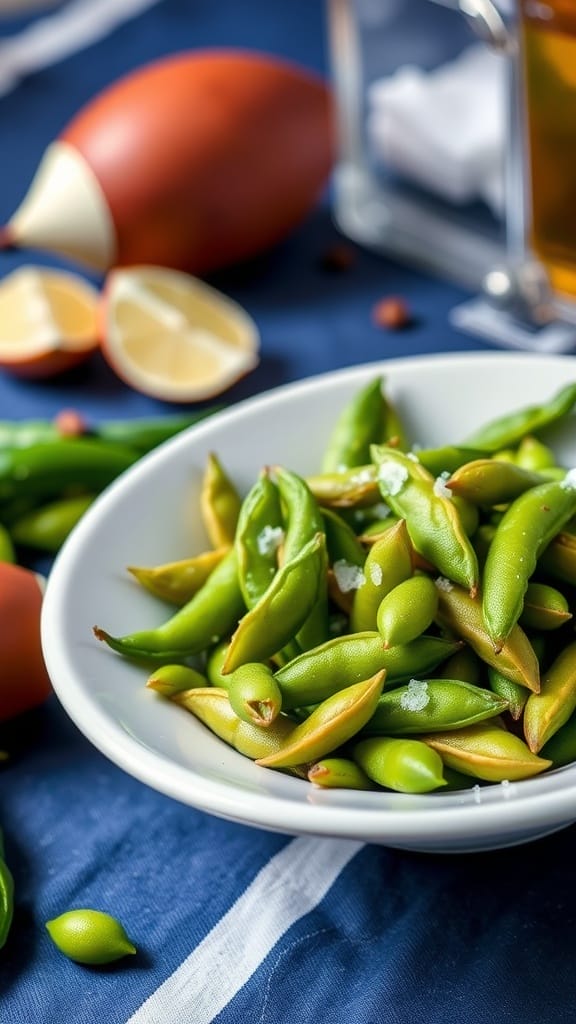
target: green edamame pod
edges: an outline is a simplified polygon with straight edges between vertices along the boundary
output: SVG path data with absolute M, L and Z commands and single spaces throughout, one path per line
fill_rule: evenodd
M 446 679 L 457 679 L 478 686 L 481 682 L 483 678 L 483 671 L 485 667 L 476 653 L 466 644 L 447 659 L 440 668 L 437 674 L 438 677 Z
M 307 777 L 310 782 L 324 789 L 339 788 L 357 790 L 373 790 L 375 786 L 361 768 L 353 760 L 342 757 L 334 757 L 330 758 L 324 758 L 316 762 L 308 768 Z
M 376 467 L 372 465 L 364 465 L 340 473 L 320 474 L 307 477 L 306 482 L 311 492 L 320 506 L 347 509 L 357 509 L 368 508 L 379 502 L 380 494 L 377 478 Z
M 523 468 L 537 472 L 554 468 L 558 468 L 555 456 L 551 448 L 535 437 L 527 434 L 521 441 L 517 449 L 515 459 L 517 465 Z
M 225 675 L 222 671 L 226 658 L 229 644 L 229 637 L 219 643 L 208 652 L 206 659 L 206 673 L 208 680 L 208 685 L 228 689 L 230 678 L 229 674 Z
M 385 693 L 380 697 L 374 714 L 363 730 L 363 735 L 383 735 L 388 736 L 420 734 L 438 730 L 455 730 L 495 716 L 508 709 L 508 702 L 489 691 L 458 680 L 434 679 L 413 679 L 406 685 Z
M 520 443 L 526 434 L 532 434 L 560 420 L 572 410 L 576 402 L 576 383 L 570 383 L 558 391 L 549 402 L 541 405 L 531 405 L 497 418 L 487 423 L 469 436 L 464 443 L 468 446 L 474 446 L 491 452 L 515 446 Z
M 32 497 L 39 501 L 60 496 L 65 488 L 72 486 L 95 493 L 103 489 L 139 458 L 139 453 L 131 449 L 83 437 L 25 447 L 0 450 L 0 500 L 9 501 L 15 498 Z
M 233 543 L 241 505 L 241 498 L 219 459 L 214 453 L 209 453 L 200 493 L 200 509 L 205 528 L 213 548 L 228 547 Z
M 303 653 L 275 672 L 275 677 L 281 689 L 283 709 L 287 710 L 318 703 L 344 687 L 371 677 L 382 669 L 386 670 L 387 685 L 404 681 L 416 676 L 429 674 L 448 657 L 461 647 L 461 643 L 432 636 L 422 636 L 406 646 L 399 646 L 386 651 L 379 633 L 368 631 L 337 637 L 314 649 Z
M 221 638 L 229 636 L 244 611 L 244 604 L 239 586 L 236 555 L 232 547 L 213 571 L 202 588 L 173 616 L 166 622 L 154 629 L 144 630 L 119 637 L 112 636 L 98 626 L 94 627 L 94 635 L 120 654 L 135 659 L 165 663 L 176 662 L 201 652 L 212 646 Z
M 554 767 L 561 767 L 576 761 L 576 715 L 573 714 L 564 725 L 557 730 L 543 746 L 540 753 L 542 757 L 551 761 Z
M 325 580 L 325 539 L 323 533 L 317 533 L 278 572 L 267 590 L 256 604 L 241 618 L 231 639 L 223 669 L 224 674 L 232 672 L 246 662 L 264 661 L 272 657 L 295 637 L 314 609 Z
M 466 775 L 492 782 L 514 781 L 530 777 L 541 772 L 550 766 L 551 762 L 532 753 L 522 739 L 504 729 L 497 719 L 486 721 L 452 732 L 441 732 L 422 737 L 423 742 L 439 753 L 445 764 Z
M 431 792 L 445 785 L 442 760 L 433 750 L 419 740 L 374 737 L 362 740 L 354 745 L 353 757 L 368 777 L 381 786 L 402 793 L 414 794 Z
M 483 615 L 489 634 L 497 647 L 505 640 L 518 620 L 522 611 L 527 585 L 534 572 L 540 555 L 553 538 L 576 512 L 576 483 L 569 474 L 562 483 L 553 481 L 536 486 L 523 494 L 510 505 L 499 523 L 489 548 L 483 573 Z
M 514 721 L 518 721 L 521 717 L 529 697 L 530 693 L 525 687 L 507 678 L 491 666 L 488 666 L 487 672 L 490 689 L 498 696 L 508 702 L 508 711 Z
M 539 556 L 538 561 L 538 568 L 554 579 L 576 585 L 576 536 L 564 530 L 558 533 Z
M 156 669 L 147 679 L 146 686 L 165 697 L 170 697 L 176 693 L 185 691 L 197 687 L 206 688 L 209 684 L 207 678 L 193 668 L 179 664 L 167 664 Z
M 540 673 L 538 660 L 530 641 L 519 625 L 515 625 L 497 651 L 487 631 L 482 612 L 482 604 L 479 597 L 472 598 L 466 591 L 441 578 L 436 581 L 439 592 L 437 619 L 439 625 L 447 628 L 463 639 L 486 664 L 493 667 L 507 678 L 533 691 L 538 691 Z
M 356 735 L 371 717 L 381 693 L 385 675 L 385 671 L 380 671 L 371 678 L 343 689 L 324 700 L 310 715 L 307 719 L 296 726 L 284 744 L 275 752 L 257 760 L 258 764 L 267 767 L 292 767 L 320 759 L 333 752 Z
M 269 476 L 269 472 L 266 468 L 261 473 L 243 501 L 240 509 L 235 538 L 236 551 L 238 560 L 240 585 L 247 608 L 252 608 L 263 595 L 275 576 L 278 564 L 278 549 L 284 539 L 284 530 L 278 489 Z
M 529 489 L 544 482 L 545 478 L 541 474 L 508 462 L 500 461 L 493 458 L 486 458 L 464 464 L 451 475 L 447 481 L 448 488 L 455 494 L 481 506 L 490 506 L 504 504 L 514 500 Z
M 341 411 L 328 442 L 321 465 L 322 473 L 341 472 L 369 462 L 369 445 L 383 441 L 384 425 L 384 407 L 381 377 L 376 377 L 354 395 Z
M 576 642 L 572 642 L 563 649 L 543 677 L 539 694 L 530 694 L 524 712 L 524 736 L 531 751 L 537 753 L 544 745 L 568 720 L 576 708 Z
M 228 546 L 207 551 L 192 557 L 152 567 L 127 566 L 127 569 L 142 586 L 156 597 L 178 606 L 186 604 L 202 587 L 215 567 L 220 563 L 229 550 Z
M 267 727 L 274 721 L 280 712 L 282 700 L 280 690 L 272 671 L 268 666 L 261 663 L 246 663 L 231 673 L 228 688 L 228 693 L 231 706 L 237 715 L 245 721 L 251 722 L 258 726 Z
M 372 446 L 372 458 L 378 468 L 379 485 L 383 498 L 396 514 L 406 519 L 409 536 L 416 551 L 439 570 L 442 575 L 461 585 L 474 594 L 477 590 L 479 573 L 477 557 L 464 528 L 458 510 L 447 494 L 444 481 L 435 480 L 429 472 L 415 460 L 390 448 Z
M 326 540 L 329 565 L 340 562 L 352 566 L 363 567 L 366 556 L 364 548 L 351 526 L 334 510 L 326 508 L 321 512 Z
M 432 476 L 437 477 L 453 473 L 463 465 L 477 459 L 483 458 L 486 453 L 482 450 L 473 448 L 453 446 L 446 446 L 432 449 L 419 449 L 414 453 L 421 465 L 425 467 Z
M 413 552 L 405 520 L 401 518 L 372 545 L 366 557 L 363 570 L 354 593 L 350 619 L 351 632 L 359 632 L 377 629 L 377 620 L 378 610 L 382 600 L 399 584 L 410 577 L 413 571 Z
M 32 510 L 13 523 L 11 530 L 13 540 L 18 544 L 53 553 L 57 552 L 95 499 L 91 494 L 61 499 Z
M 438 590 L 433 580 L 422 575 L 409 578 L 399 583 L 382 599 L 377 612 L 377 626 L 386 648 L 409 643 L 428 630 L 436 617 L 438 606 Z
M 158 417 L 138 418 L 123 420 L 106 420 L 94 426 L 90 432 L 94 436 L 108 442 L 117 443 L 136 449 L 142 454 L 146 453 L 177 434 L 221 410 L 223 406 L 213 405 L 191 415 L 163 415 Z
M 522 611 L 519 618 L 520 625 L 524 628 L 547 631 L 558 629 L 572 618 L 572 614 L 569 610 L 568 602 L 564 594 L 550 585 L 531 581 L 527 584 Z
M 13 918 L 14 902 L 14 882 L 12 874 L 5 860 L 3 836 L 0 831 L 0 949 L 4 946 L 7 940 Z

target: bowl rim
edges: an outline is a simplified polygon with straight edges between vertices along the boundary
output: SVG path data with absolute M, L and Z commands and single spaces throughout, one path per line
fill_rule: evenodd
M 279 832 L 381 841 L 413 842 L 433 834 L 436 841 L 464 841 L 475 835 L 483 839 L 537 826 L 539 831 L 565 826 L 576 819 L 576 763 L 518 783 L 481 787 L 472 785 L 470 790 L 440 794 L 444 803 L 440 807 L 435 794 L 426 794 L 425 805 L 407 809 L 400 798 L 398 809 L 370 806 L 376 793 L 354 793 L 355 806 L 344 803 L 339 795 L 350 791 L 322 791 L 313 786 L 303 800 L 302 781 L 284 776 L 282 799 L 270 793 L 231 788 L 229 784 L 202 775 L 149 748 L 108 717 L 78 679 L 67 652 L 52 641 L 65 612 L 67 588 L 79 554 L 93 527 L 127 486 L 153 471 L 157 463 L 190 443 L 190 436 L 199 439 L 209 435 L 215 423 L 231 428 L 249 410 L 262 411 L 280 400 L 291 402 L 292 396 L 331 387 L 335 381 L 345 379 L 350 385 L 374 373 L 385 375 L 392 368 L 424 371 L 433 364 L 473 372 L 474 366 L 497 362 L 512 367 L 525 361 L 531 366 L 544 361 L 570 366 L 576 379 L 576 358 L 570 356 L 512 352 L 461 352 L 402 357 L 328 371 L 278 386 L 243 400 L 194 425 L 146 455 L 109 486 L 86 513 L 57 556 L 48 578 L 41 616 L 41 633 L 44 656 L 56 696 L 75 725 L 100 752 L 129 774 L 159 792 L 195 808 L 226 819 Z

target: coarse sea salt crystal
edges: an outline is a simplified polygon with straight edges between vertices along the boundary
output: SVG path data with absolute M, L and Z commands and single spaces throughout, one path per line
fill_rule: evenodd
M 446 482 L 449 478 L 450 472 L 444 471 L 435 479 L 433 487 L 433 492 L 436 496 L 450 499 L 452 496 L 452 490 L 447 486 Z
M 354 472 L 351 478 L 351 483 L 356 484 L 371 483 L 374 479 L 374 473 L 372 467 L 367 467 L 355 473 Z
M 370 579 L 373 585 L 377 587 L 382 584 L 383 576 L 383 571 L 380 565 L 373 563 L 369 567 L 369 571 Z
M 566 490 L 571 490 L 576 489 L 576 468 L 571 468 L 566 474 L 566 475 L 559 485 Z
M 385 494 L 392 496 L 397 495 L 401 490 L 410 475 L 406 467 L 394 462 L 390 461 L 381 463 L 378 472 L 378 479 Z
M 428 684 L 426 680 L 411 679 L 408 684 L 406 689 L 401 695 L 400 700 L 400 704 L 403 709 L 409 711 L 421 711 L 427 706 L 430 700 L 430 695 L 428 691 Z
M 449 579 L 440 576 L 435 580 L 435 584 L 438 589 L 445 592 L 449 592 L 453 589 L 453 585 Z
M 420 460 L 419 460 L 418 456 L 415 451 L 411 451 L 407 453 L 407 458 L 416 463 L 419 463 Z
M 273 527 L 267 524 L 261 531 L 257 538 L 257 544 L 258 550 L 261 555 L 266 555 L 271 553 L 277 549 L 283 540 L 284 534 L 282 527 Z
M 371 510 L 375 518 L 380 519 L 385 519 L 391 514 L 391 510 L 388 505 L 383 502 L 379 502 L 372 506 Z
M 334 562 L 333 567 L 334 575 L 339 589 L 343 593 L 359 589 L 366 581 L 363 571 L 357 566 L 342 559 Z

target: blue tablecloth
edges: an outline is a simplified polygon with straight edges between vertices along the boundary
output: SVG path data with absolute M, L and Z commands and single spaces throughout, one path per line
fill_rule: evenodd
M 421 855 L 346 842 L 287 837 L 220 820 L 176 803 L 141 784 L 109 762 L 84 739 L 55 700 L 4 728 L 2 742 L 13 755 L 0 774 L 0 818 L 16 883 L 16 913 L 9 941 L 0 955 L 0 1021 L 4 1024 L 121 1024 L 179 1024 L 318 1021 L 322 1024 L 562 1023 L 576 1019 L 576 975 L 573 962 L 576 890 L 571 881 L 576 848 L 576 832 L 572 828 L 523 848 L 458 857 Z M 339 367 L 382 358 L 490 347 L 450 328 L 447 314 L 464 293 L 361 250 L 347 273 L 326 273 L 321 257 L 338 236 L 325 201 L 291 239 L 249 267 L 218 275 L 218 285 L 240 301 L 255 318 L 263 335 L 261 366 L 225 396 L 230 403 L 278 384 Z M 122 73 L 160 55 L 191 47 L 222 44 L 265 50 L 327 72 L 325 13 L 321 0 L 251 1 L 163 0 L 89 47 L 26 79 L 0 100 L 0 223 L 9 216 L 21 198 L 45 146 L 84 102 Z M 125 387 L 96 355 L 89 365 L 64 378 L 33 385 L 0 375 L 0 417 L 46 417 L 73 405 L 94 419 L 159 413 L 167 408 Z M 43 928 L 46 920 L 75 905 L 107 909 L 121 919 L 138 948 L 138 955 L 106 969 L 87 969 L 62 957 Z M 415 314 L 409 330 L 385 332 L 371 321 L 373 303 L 388 294 L 402 294 Z M 29 261 L 52 262 L 33 253 L 1 254 L 0 276 Z M 0 24 L 5 37 L 23 28 L 22 20 Z

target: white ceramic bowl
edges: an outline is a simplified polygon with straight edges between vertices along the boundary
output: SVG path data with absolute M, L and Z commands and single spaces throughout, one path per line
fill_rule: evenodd
M 184 803 L 225 818 L 284 833 L 347 837 L 419 851 L 463 851 L 487 849 L 523 842 L 576 821 L 576 765 L 506 786 L 494 785 L 465 791 L 413 796 L 384 792 L 322 791 L 300 780 L 257 766 L 219 741 L 189 714 L 145 689 L 146 671 L 115 654 L 91 635 L 95 623 L 118 635 L 160 623 L 171 612 L 136 585 L 124 569 L 129 564 L 151 565 L 185 556 L 207 546 L 198 514 L 198 490 L 208 452 L 216 451 L 241 491 L 248 490 L 262 464 L 281 463 L 303 474 L 315 472 L 337 413 L 354 392 L 378 372 L 385 376 L 387 390 L 409 427 L 413 438 L 426 446 L 460 442 L 473 428 L 510 408 L 547 399 L 563 383 L 576 379 L 576 358 L 497 352 L 394 360 L 327 374 L 278 389 L 242 403 L 198 425 L 150 454 L 108 489 L 81 521 L 56 560 L 45 596 L 42 625 L 43 649 L 56 694 L 75 723 L 106 756 L 144 783 Z M 576 464 L 576 419 L 554 438 L 561 456 L 569 464 Z

